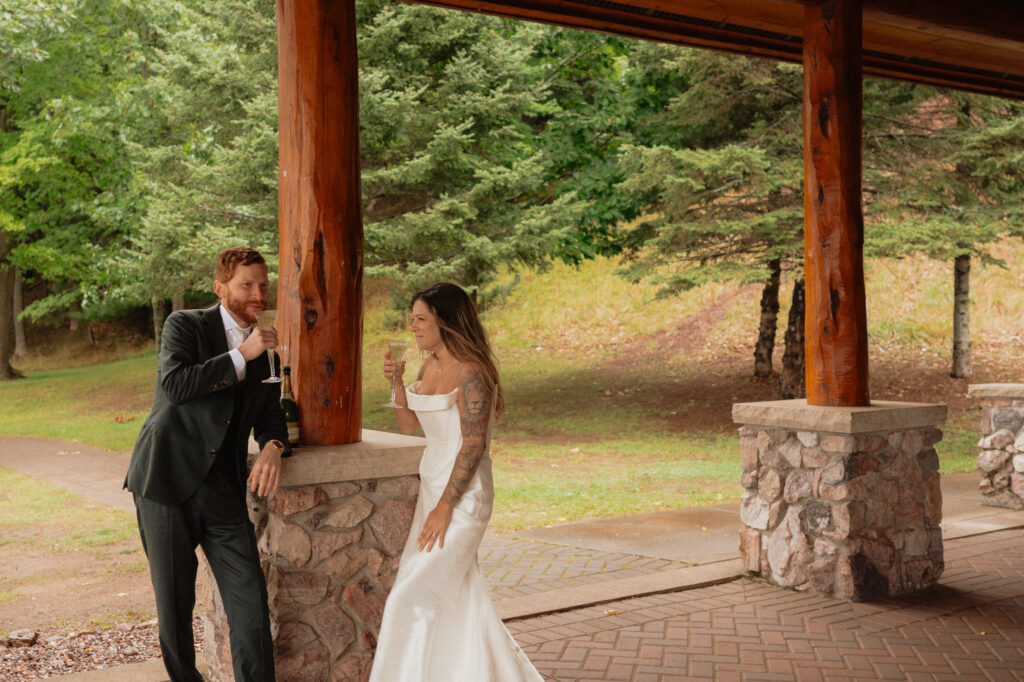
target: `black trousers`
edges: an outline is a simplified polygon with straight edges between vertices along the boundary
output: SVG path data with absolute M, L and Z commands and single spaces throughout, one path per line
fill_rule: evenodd
M 201 546 L 210 565 L 222 598 L 227 619 L 235 680 L 239 682 L 275 682 L 275 676 L 266 585 L 260 566 L 255 534 L 246 510 L 244 490 L 225 490 L 207 480 L 184 504 L 176 506 L 163 505 L 135 495 L 138 522 L 143 546 L 147 556 L 156 600 L 160 645 L 165 666 L 172 682 L 203 682 L 195 666 L 195 649 L 192 625 L 198 562 L 194 548 Z

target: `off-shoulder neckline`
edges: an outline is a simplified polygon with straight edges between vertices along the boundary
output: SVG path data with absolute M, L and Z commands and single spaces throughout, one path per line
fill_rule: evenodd
M 438 393 L 432 394 L 426 394 L 420 393 L 414 388 L 420 382 L 418 381 L 412 385 L 406 387 L 406 390 L 411 392 L 415 395 L 419 397 L 430 397 L 439 396 L 444 397 L 449 396 L 453 394 L 459 390 L 459 387 L 454 388 L 452 391 L 442 394 Z

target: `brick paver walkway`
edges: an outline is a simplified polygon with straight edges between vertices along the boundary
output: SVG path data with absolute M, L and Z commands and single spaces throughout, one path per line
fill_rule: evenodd
M 508 623 L 508 627 L 547 681 L 586 680 L 648 682 L 707 679 L 723 682 L 734 680 L 1024 680 L 1024 530 L 1016 529 L 950 541 L 946 545 L 946 572 L 939 586 L 915 596 L 872 603 L 856 603 L 774 587 L 749 578 L 718 586 L 635 599 Z
M 503 536 L 487 536 L 481 544 L 478 555 L 480 569 L 491 591 L 493 599 L 497 600 L 585 584 L 590 584 L 687 566 L 687 563 L 631 554 L 576 548 L 536 541 Z

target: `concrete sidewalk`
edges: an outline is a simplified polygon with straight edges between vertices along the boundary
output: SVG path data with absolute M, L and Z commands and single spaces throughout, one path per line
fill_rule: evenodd
M 540 666 L 557 639 L 563 657 L 572 639 L 564 628 L 555 628 L 557 636 L 530 640 L 536 622 L 570 622 L 584 614 L 620 612 L 622 600 L 635 604 L 647 599 L 672 601 L 680 591 L 724 590 L 742 574 L 736 545 L 740 526 L 738 501 L 703 508 L 668 511 L 622 518 L 576 522 L 504 535 L 489 533 L 480 547 L 480 567 L 489 585 L 499 614 L 510 623 L 510 627 Z M 21 438 L 0 438 L 0 465 L 68 488 L 88 498 L 134 513 L 131 496 L 120 488 L 128 456 L 69 443 Z M 1024 526 L 1024 513 L 979 506 L 976 473 L 943 476 L 944 539 L 951 541 Z M 62 680 L 126 682 L 164 679 L 159 659 L 141 664 L 66 676 Z M 559 672 L 569 662 L 559 657 L 557 667 L 542 671 L 552 679 L 584 679 Z M 782 599 L 804 599 L 800 593 L 769 588 Z M 690 679 L 666 672 L 648 679 Z M 594 676 L 586 679 L 642 679 L 637 677 Z M 947 575 L 954 568 L 947 562 Z

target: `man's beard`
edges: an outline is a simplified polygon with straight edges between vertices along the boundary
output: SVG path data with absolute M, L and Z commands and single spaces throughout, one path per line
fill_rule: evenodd
M 244 320 L 250 325 L 254 324 L 256 320 L 255 314 L 248 310 L 248 305 L 252 302 L 246 299 L 238 299 L 228 296 L 224 304 L 231 313 Z

